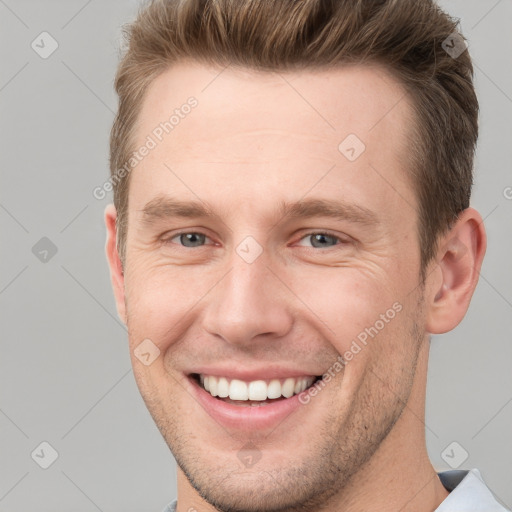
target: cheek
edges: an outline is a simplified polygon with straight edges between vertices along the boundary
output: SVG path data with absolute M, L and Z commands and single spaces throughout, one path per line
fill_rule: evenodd
M 135 380 L 148 409 L 159 417 L 163 414 L 162 397 L 168 397 L 165 401 L 172 399 L 175 382 L 169 377 L 165 364 L 165 354 L 171 342 L 179 337 L 182 319 L 189 306 L 178 279 L 161 271 L 155 272 L 153 268 L 141 262 L 127 269 L 125 276 L 125 284 L 130 353 Z
M 207 293 L 212 286 L 211 277 L 205 269 L 189 267 L 174 267 L 154 264 L 142 261 L 126 271 L 125 281 L 127 312 L 131 343 L 137 343 L 139 339 L 150 338 L 163 353 L 167 348 L 167 344 L 176 339 L 188 326 L 189 318 L 195 307 Z
M 350 267 L 332 267 L 305 265 L 281 270 L 280 274 L 293 293 L 283 295 L 283 310 L 294 311 L 298 324 L 307 324 L 332 344 L 341 355 L 348 350 L 356 351 L 357 347 L 351 348 L 353 340 L 357 340 L 364 346 L 364 342 L 388 336 L 403 322 L 402 304 L 413 285 L 407 287 L 406 283 L 413 280 L 409 270 L 395 264 L 393 268 L 388 268 L 373 262 L 356 262 Z M 205 265 L 168 265 L 142 258 L 132 258 L 132 264 L 126 268 L 125 283 L 127 311 L 131 343 L 136 344 L 147 338 L 151 339 L 163 352 L 174 342 L 186 333 L 192 322 L 197 321 L 197 314 L 212 302 L 208 295 L 225 274 L 225 269 L 209 267 Z M 217 288 L 214 292 L 218 300 L 222 300 Z
M 306 279 L 302 278 L 295 280 L 294 288 L 298 297 L 303 299 L 313 313 L 316 323 L 322 322 L 326 327 L 326 336 L 340 353 L 350 349 L 353 340 L 364 342 L 390 331 L 392 327 L 400 322 L 400 313 L 403 308 L 400 300 L 401 295 L 388 275 L 384 278 L 384 273 L 380 276 L 359 269 L 349 268 L 337 268 L 322 272 L 318 272 Z

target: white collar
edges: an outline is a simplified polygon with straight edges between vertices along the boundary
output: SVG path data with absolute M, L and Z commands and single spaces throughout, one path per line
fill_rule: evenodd
M 483 480 L 478 469 L 474 468 L 470 470 L 451 470 L 438 473 L 439 478 L 447 490 L 451 491 L 449 495 L 434 512 L 510 512 L 501 505 L 496 499 Z

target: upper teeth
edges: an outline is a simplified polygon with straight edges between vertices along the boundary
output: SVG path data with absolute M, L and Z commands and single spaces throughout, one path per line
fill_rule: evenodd
M 263 401 L 267 399 L 274 399 L 282 396 L 288 398 L 303 391 L 312 385 L 316 377 L 309 377 L 289 378 L 282 380 L 274 379 L 269 381 L 261 380 L 246 382 L 240 380 L 214 376 L 200 375 L 200 381 L 206 391 L 209 391 L 212 396 L 217 396 L 223 398 L 228 396 L 232 400 L 252 400 Z

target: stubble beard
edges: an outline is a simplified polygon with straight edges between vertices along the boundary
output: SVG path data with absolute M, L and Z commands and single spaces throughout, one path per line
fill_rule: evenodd
M 332 403 L 331 412 L 320 427 L 308 452 L 299 462 L 280 467 L 272 467 L 253 471 L 253 477 L 243 482 L 240 476 L 240 464 L 234 451 L 232 464 L 219 463 L 208 459 L 203 448 L 194 443 L 195 436 L 191 435 L 191 428 L 186 419 L 167 414 L 161 404 L 147 393 L 143 397 L 150 412 L 180 468 L 198 494 L 220 512 L 303 512 L 328 510 L 331 499 L 349 485 L 356 474 L 364 472 L 365 466 L 391 431 L 406 405 L 412 388 L 419 353 L 424 336 L 420 331 L 415 316 L 409 329 L 409 342 L 410 352 L 402 358 L 401 370 L 390 377 L 388 362 L 383 358 L 374 358 L 374 363 L 366 368 L 363 383 L 356 393 L 349 410 L 341 423 L 336 405 Z M 387 384 L 392 376 L 394 380 L 389 384 L 393 391 L 389 390 Z

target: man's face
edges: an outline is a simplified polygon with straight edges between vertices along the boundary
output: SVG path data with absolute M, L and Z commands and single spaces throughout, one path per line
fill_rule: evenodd
M 314 505 L 343 485 L 374 455 L 410 399 L 418 353 L 425 340 L 425 321 L 421 297 L 416 201 L 407 169 L 407 151 L 412 109 L 401 87 L 381 68 L 347 67 L 329 71 L 268 74 L 182 63 L 155 79 L 146 94 L 137 129 L 136 149 L 151 137 L 158 143 L 132 172 L 129 196 L 126 264 L 124 270 L 125 298 L 132 361 L 138 386 L 152 416 L 191 484 L 210 502 L 234 510 L 278 510 L 304 503 Z M 199 384 L 205 376 L 244 381 L 255 398 L 269 389 L 260 382 L 303 377 L 306 384 L 330 370 L 333 377 L 315 392 L 278 400 L 236 402 L 213 396 Z M 180 109 L 179 120 L 168 134 L 154 129 Z M 211 215 L 199 215 L 190 208 L 175 208 L 170 201 L 196 204 L 207 208 Z M 339 211 L 336 217 L 318 209 L 324 202 Z M 181 108 L 192 95 L 197 101 L 195 108 Z M 229 391 L 244 393 L 236 384 Z

